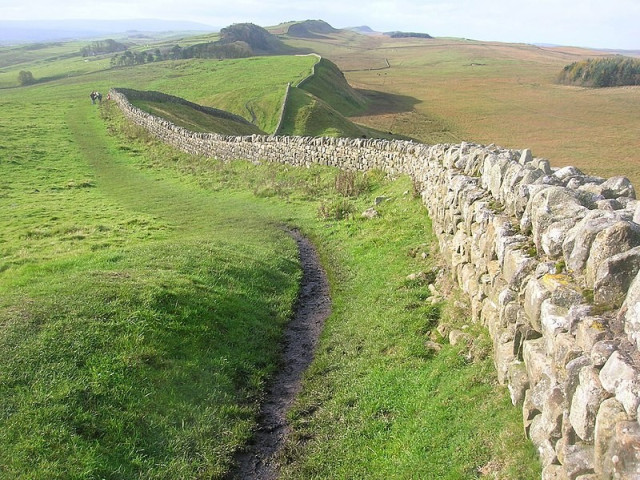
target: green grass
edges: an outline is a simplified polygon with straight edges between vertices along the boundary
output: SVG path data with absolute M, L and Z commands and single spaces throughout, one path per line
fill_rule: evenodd
M 477 468 L 490 466 L 499 478 L 534 478 L 540 474 L 530 446 L 522 439 L 520 412 L 509 405 L 506 389 L 497 385 L 489 358 L 468 362 L 461 351 L 445 344 L 441 354 L 432 354 L 423 344 L 441 317 L 440 307 L 430 305 L 427 284 L 405 280 L 407 274 L 435 267 L 415 252 L 431 249 L 429 221 L 407 178 L 390 181 L 377 172 L 348 179 L 334 170 L 318 167 L 303 169 L 239 161 L 227 164 L 177 153 L 128 124 L 110 104 L 91 106 L 87 92 L 114 84 L 160 90 L 159 84 L 173 85 L 168 94 L 188 93 L 188 81 L 194 82 L 193 102 L 203 95 L 208 62 L 198 61 L 153 65 L 66 78 L 28 87 L 0 90 L 0 202 L 0 478 L 221 478 L 229 467 L 233 453 L 248 440 L 266 380 L 276 367 L 281 330 L 291 312 L 300 276 L 294 242 L 282 231 L 281 224 L 297 225 L 316 242 L 332 281 L 333 311 L 292 416 L 294 433 L 285 452 L 287 478 L 415 478 L 416 472 L 446 472 L 454 478 L 477 478 Z M 378 207 L 381 217 L 368 221 L 358 216 L 378 196 L 389 197 Z M 336 204 L 349 213 L 341 221 L 328 214 Z
M 154 155 L 153 168 L 178 168 L 179 172 L 192 174 L 199 185 L 212 190 L 234 188 L 252 189 L 256 195 L 278 210 L 284 207 L 289 221 L 301 226 L 319 245 L 332 282 L 333 313 L 327 323 L 313 364 L 306 377 L 303 392 L 291 415 L 295 431 L 283 456 L 285 463 L 284 478 L 476 478 L 481 469 L 499 478 L 540 478 L 535 452 L 522 435 L 520 412 L 510 404 L 505 388 L 497 385 L 493 363 L 487 354 L 491 344 L 483 332 L 476 332 L 485 355 L 474 362 L 466 361 L 466 351 L 446 345 L 441 353 L 435 356 L 424 346 L 441 317 L 441 305 L 429 306 L 429 291 L 425 282 L 405 280 L 409 273 L 432 270 L 433 261 L 423 260 L 419 252 L 431 250 L 430 226 L 420 202 L 410 194 L 411 186 L 406 178 L 389 182 L 376 171 L 353 179 L 358 196 L 342 198 L 334 189 L 343 183 L 327 168 L 295 169 L 277 165 L 252 166 L 244 162 L 223 165 L 184 158 L 178 165 Z M 317 216 L 316 207 L 343 198 L 354 214 L 340 221 Z M 368 222 L 357 214 L 369 206 L 377 195 L 390 198 L 378 207 L 382 217 Z
M 315 66 L 314 71 L 314 75 L 298 86 L 303 89 L 322 99 L 343 115 L 348 116 L 354 115 L 365 110 L 366 104 L 366 99 L 349 85 L 344 77 L 344 74 L 338 69 L 336 65 L 326 59 L 321 58 Z
M 302 89 L 294 87 L 290 89 L 281 134 L 286 135 L 359 137 L 369 134 L 368 129 L 360 127 L 343 116 L 329 104 Z
M 3 265 L 0 277 L 0 342 L 3 351 L 0 372 L 0 478 L 174 478 L 219 477 L 227 469 L 234 450 L 248 438 L 267 376 L 274 371 L 282 326 L 290 316 L 299 277 L 295 247 L 268 214 L 253 207 L 252 194 L 228 193 L 216 195 L 133 166 L 145 146 L 115 142 L 109 137 L 96 109 L 87 103 L 64 105 L 62 97 L 51 97 L 51 92 L 29 90 L 31 103 L 7 98 L 16 102 L 10 127 L 16 136 L 2 136 L 12 157 L 2 163 L 4 208 L 0 214 Z M 39 114 L 48 119 L 40 125 Z
M 141 100 L 135 100 L 130 102 L 138 108 L 158 117 L 167 119 L 176 125 L 181 126 L 191 131 L 200 132 L 214 132 L 223 135 L 240 135 L 263 134 L 265 133 L 255 126 L 223 118 L 197 110 L 186 105 L 182 105 L 170 102 L 156 102 Z

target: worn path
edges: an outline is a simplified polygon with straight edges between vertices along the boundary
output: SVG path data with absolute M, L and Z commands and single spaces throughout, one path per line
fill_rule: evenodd
M 261 411 L 258 428 L 251 443 L 244 452 L 239 453 L 236 457 L 236 468 L 228 478 L 242 480 L 270 480 L 278 478 L 278 467 L 274 459 L 276 454 L 283 445 L 290 429 L 286 421 L 286 414 L 300 389 L 303 373 L 312 361 L 314 350 L 324 322 L 330 312 L 330 302 L 328 281 L 325 273 L 320 265 L 317 255 L 309 240 L 302 236 L 298 231 L 293 230 L 289 232 L 297 242 L 303 274 L 295 315 L 285 330 L 283 355 L 280 372 L 276 375 L 271 384 Z

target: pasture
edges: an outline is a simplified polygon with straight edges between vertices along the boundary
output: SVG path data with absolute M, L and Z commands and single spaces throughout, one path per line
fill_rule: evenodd
M 294 431 L 280 459 L 284 478 L 539 478 L 540 468 L 531 445 L 523 437 L 519 410 L 511 406 L 506 389 L 497 384 L 486 336 L 455 301 L 432 304 L 428 282 L 408 275 L 422 271 L 430 278 L 439 271 L 427 215 L 407 178 L 388 179 L 376 172 L 351 178 L 329 168 L 294 169 L 276 165 L 224 164 L 175 152 L 128 124 L 111 104 L 91 105 L 88 92 L 116 86 L 164 92 L 242 115 L 268 131 L 274 127 L 286 85 L 306 78 L 317 59 L 311 56 L 265 57 L 237 60 L 179 60 L 108 70 L 108 57 L 86 60 L 71 54 L 80 46 L 61 44 L 20 52 L 0 51 L 0 316 L 0 478 L 224 478 L 235 453 L 249 440 L 269 377 L 277 368 L 281 332 L 294 307 L 300 273 L 295 245 L 281 226 L 297 226 L 316 243 L 331 281 L 333 309 L 300 396 L 290 415 Z M 429 142 L 475 141 L 531 149 L 557 165 L 571 163 L 598 175 L 625 174 L 635 180 L 638 88 L 592 90 L 554 85 L 553 72 L 584 52 L 457 40 L 382 39 L 343 33 L 324 41 L 289 40 L 293 44 L 312 47 L 336 62 L 367 100 L 367 110 L 349 118 L 376 129 Z M 439 323 L 468 328 L 478 339 L 472 357 L 464 347 L 450 345 L 435 332 Z M 368 220 L 359 214 L 381 196 L 380 217 Z M 39 84 L 17 87 L 18 71 L 31 70 Z M 429 340 L 442 344 L 439 353 L 427 347 Z

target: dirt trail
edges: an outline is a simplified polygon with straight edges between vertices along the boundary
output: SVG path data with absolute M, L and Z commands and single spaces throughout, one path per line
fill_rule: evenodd
M 278 470 L 274 460 L 275 455 L 283 445 L 290 429 L 286 421 L 286 414 L 300 389 L 303 372 L 311 363 L 316 344 L 325 320 L 330 312 L 329 286 L 325 273 L 321 267 L 316 253 L 310 242 L 297 231 L 293 230 L 289 232 L 297 242 L 303 274 L 295 315 L 288 325 L 284 335 L 284 347 L 280 372 L 273 378 L 261 411 L 258 428 L 247 450 L 236 455 L 236 467 L 227 478 L 240 480 L 273 480 L 278 478 Z

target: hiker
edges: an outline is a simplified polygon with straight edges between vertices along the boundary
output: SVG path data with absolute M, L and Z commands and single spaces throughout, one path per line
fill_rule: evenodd
M 90 97 L 93 105 L 94 103 L 95 105 L 96 97 L 97 99 L 96 95 L 96 92 L 94 91 L 92 91 L 90 95 Z

